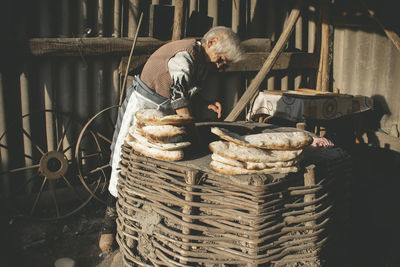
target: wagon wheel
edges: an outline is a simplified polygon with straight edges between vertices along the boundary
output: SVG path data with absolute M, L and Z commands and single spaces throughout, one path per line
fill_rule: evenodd
M 25 216 L 45 220 L 60 219 L 72 215 L 84 207 L 93 197 L 85 190 L 80 181 L 78 172 L 73 160 L 73 149 L 76 143 L 74 137 L 82 126 L 79 122 L 67 114 L 51 110 L 44 110 L 24 115 L 5 131 L 0 137 L 0 153 L 2 157 L 2 169 L 0 173 L 3 185 L 7 186 L 6 193 L 10 192 L 9 198 L 13 201 L 13 207 L 17 208 Z M 93 184 L 91 190 L 95 191 L 99 188 L 99 184 Z
M 75 150 L 75 157 L 79 174 L 79 178 L 86 189 L 94 198 L 103 203 L 105 203 L 109 177 L 111 172 L 111 167 L 109 164 L 111 150 L 110 150 L 118 109 L 118 105 L 115 105 L 102 110 L 92 117 L 84 126 L 79 136 Z M 99 184 L 100 188 L 93 187 L 93 184 Z

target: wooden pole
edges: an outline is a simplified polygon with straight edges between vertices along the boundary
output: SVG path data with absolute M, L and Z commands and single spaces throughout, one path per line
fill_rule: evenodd
M 4 72 L 0 71 L 0 131 L 2 135 L 7 130 L 6 109 L 6 101 L 5 97 L 7 94 L 6 86 L 3 83 L 3 73 Z M 3 135 L 5 136 L 1 136 L 0 155 L 0 172 L 8 171 L 12 165 L 10 165 L 10 152 L 7 148 L 9 144 L 8 143 L 8 135 Z M 11 177 L 7 174 L 2 174 L 0 181 L 0 193 L 7 198 L 10 194 L 10 179 Z
M 136 29 L 135 37 L 134 38 L 131 49 L 130 54 L 128 60 L 127 67 L 126 69 L 124 78 L 122 87 L 121 88 L 119 104 L 120 107 L 122 103 L 122 97 L 124 93 L 126 82 L 127 77 L 128 75 L 129 67 L 133 52 L 136 42 L 141 23 L 143 16 L 143 12 L 142 12 L 139 19 L 138 26 Z
M 174 20 L 172 38 L 170 39 L 174 40 L 178 40 L 181 39 L 182 35 L 182 28 L 183 12 L 184 0 L 175 0 L 174 16 Z
M 276 30 L 275 32 L 276 26 L 276 17 L 277 15 L 275 11 L 276 9 L 276 5 L 279 4 L 277 1 L 267 1 L 266 12 L 265 16 L 267 16 L 269 21 L 266 26 L 266 36 L 270 37 L 272 42 L 276 42 Z M 267 79 L 267 90 L 275 90 L 275 80 L 276 80 L 274 75 L 270 75 Z
M 104 0 L 98 0 L 98 4 L 97 9 L 98 7 L 97 14 L 97 21 L 96 25 L 97 29 L 97 36 L 101 37 L 102 36 L 104 35 L 104 16 L 103 12 L 104 8 Z
M 261 83 L 269 72 L 283 50 L 285 45 L 289 38 L 293 30 L 300 15 L 301 8 L 303 4 L 303 0 L 296 0 L 295 5 L 289 17 L 287 25 L 282 33 L 273 49 L 260 70 L 255 77 L 251 82 L 249 86 L 231 112 L 224 121 L 234 121 L 238 117 L 249 101 L 253 98 L 257 91 Z
M 113 9 L 114 7 L 113 14 L 113 30 L 112 37 L 120 37 L 120 15 L 121 9 L 120 11 L 121 5 L 120 0 L 114 0 L 114 4 Z
M 207 3 L 207 14 L 208 16 L 213 18 L 212 28 L 218 25 L 218 1 L 214 0 L 208 0 Z
M 198 0 L 190 0 L 189 5 L 189 16 L 191 15 L 193 11 L 198 11 Z
M 301 50 L 299 51 L 303 51 L 304 50 L 303 43 L 304 45 L 303 38 L 303 18 L 301 17 L 300 16 L 296 24 L 295 37 L 295 48 Z M 294 79 L 294 89 L 298 89 L 300 86 L 302 80 L 302 76 L 301 74 L 297 74 Z
M 307 186 L 314 186 L 315 184 L 315 169 L 316 167 L 313 163 L 305 168 L 307 170 L 304 174 L 304 185 Z M 308 203 L 313 201 L 314 199 L 315 201 L 315 194 L 308 194 L 304 195 L 304 203 Z M 309 205 L 304 208 L 304 210 L 311 213 L 314 212 L 315 206 L 313 205 Z M 305 226 L 315 226 L 315 221 L 309 221 L 305 223 Z M 309 214 L 310 218 L 313 214 Z
M 238 100 L 240 95 L 241 83 L 241 74 L 238 72 L 233 72 L 225 75 L 225 79 L 226 83 L 223 84 L 223 88 L 224 92 L 227 92 L 224 99 L 223 103 L 222 103 L 225 110 L 231 110 L 236 104 Z M 232 3 L 232 29 L 235 33 L 240 34 L 240 30 L 241 0 L 234 0 Z
M 241 0 L 234 0 L 232 4 L 232 29 L 235 33 L 240 34 L 240 14 L 241 14 L 240 10 Z
M 185 202 L 190 204 L 185 204 L 182 208 L 182 213 L 185 215 L 189 215 L 193 214 L 192 205 L 191 207 L 190 203 L 193 203 L 193 185 L 196 185 L 196 177 L 198 176 L 199 172 L 194 170 L 192 171 L 187 171 L 185 177 L 185 181 L 187 185 L 186 187 L 185 198 Z M 190 227 L 184 226 L 183 224 L 182 230 L 182 234 L 186 236 L 188 236 L 191 234 Z M 182 220 L 185 222 L 189 223 L 193 223 L 193 221 L 190 217 L 182 216 Z M 184 244 L 183 246 L 182 244 L 182 249 L 189 252 L 191 250 L 191 246 L 186 245 Z M 188 238 L 182 238 L 182 242 L 187 243 L 185 244 L 189 243 L 192 241 Z M 188 264 L 186 260 L 180 259 L 180 263 L 184 264 Z
M 77 24 L 78 28 L 77 30 L 80 36 L 78 37 L 84 37 L 87 25 L 88 15 L 87 4 L 88 6 L 87 0 L 84 0 L 79 2 L 79 11 L 78 22 Z
M 328 91 L 329 87 L 329 40 L 330 42 L 329 33 L 329 4 L 325 1 L 321 1 L 321 38 L 320 61 L 317 78 L 316 90 L 323 91 Z

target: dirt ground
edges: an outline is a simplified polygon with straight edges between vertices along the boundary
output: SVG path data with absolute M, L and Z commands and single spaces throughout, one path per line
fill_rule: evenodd
M 344 266 L 355 267 L 362 266 L 381 267 L 389 267 L 400 266 L 400 227 L 400 218 L 399 214 L 400 195 L 398 191 L 400 187 L 400 154 L 391 151 L 363 146 L 356 147 L 351 151 L 354 164 L 355 175 L 351 191 L 352 199 L 350 204 L 351 210 L 350 231 L 340 245 L 345 254 L 334 262 L 328 263 L 328 266 L 340 267 Z M 0 253 L 0 266 L 9 267 L 53 267 L 56 259 L 63 257 L 68 257 L 74 259 L 79 267 L 110 267 L 116 253 L 103 257 L 99 257 L 100 251 L 97 246 L 100 229 L 105 206 L 94 200 L 84 208 L 74 215 L 58 221 L 46 222 L 29 220 L 2 213 L 0 219 L 1 248 Z
M 103 257 L 99 257 L 100 251 L 97 246 L 98 238 L 104 212 L 104 205 L 94 200 L 74 215 L 58 221 L 37 221 L 24 218 L 5 216 L 1 217 L 2 240 L 1 259 L 0 266 L 9 267 L 31 266 L 34 267 L 52 267 L 58 258 L 67 257 L 74 259 L 77 263 L 77 267 L 95 267 L 105 259 Z

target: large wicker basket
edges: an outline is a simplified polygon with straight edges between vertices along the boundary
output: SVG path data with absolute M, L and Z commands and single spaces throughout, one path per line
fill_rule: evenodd
M 332 222 L 339 218 L 345 218 L 341 214 L 343 210 L 343 195 L 345 182 L 351 174 L 348 157 L 341 149 L 310 149 L 306 151 L 301 170 L 297 173 L 283 174 L 230 176 L 217 174 L 209 168 L 210 155 L 180 162 L 167 162 L 153 159 L 136 154 L 129 146 L 124 145 L 118 189 L 118 202 L 117 239 L 126 266 L 277 266 L 298 262 L 321 262 L 320 256 L 325 244 L 333 234 Z

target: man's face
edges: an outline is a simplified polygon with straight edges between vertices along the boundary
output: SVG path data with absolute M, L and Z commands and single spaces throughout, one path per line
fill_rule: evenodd
M 210 51 L 209 54 L 210 62 L 214 63 L 217 67 L 219 69 L 224 68 L 222 67 L 227 66 L 228 62 L 226 53 L 217 53 Z
M 219 70 L 225 68 L 223 67 L 227 67 L 228 62 L 227 55 L 226 53 L 218 53 L 214 51 L 213 50 L 213 46 L 217 43 L 217 39 L 213 38 L 214 39 L 209 40 L 207 44 L 204 45 L 204 48 L 207 55 L 208 55 L 208 59 L 210 63 L 215 64 L 215 65 Z

